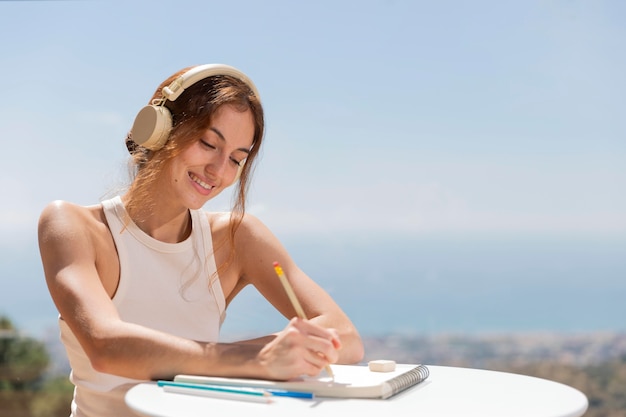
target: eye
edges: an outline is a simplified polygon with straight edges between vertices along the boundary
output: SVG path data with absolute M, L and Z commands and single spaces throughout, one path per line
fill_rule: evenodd
M 238 161 L 235 159 L 231 157 L 230 160 L 232 162 L 236 165 L 240 167 L 242 166 L 245 160 L 246 159 L 243 159 Z
M 216 147 L 211 144 L 207 142 L 203 139 L 200 139 L 201 144 L 206 147 L 210 149 L 216 149 Z

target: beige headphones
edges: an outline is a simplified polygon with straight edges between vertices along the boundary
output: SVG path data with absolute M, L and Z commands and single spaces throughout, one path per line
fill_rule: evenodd
M 164 106 L 166 101 L 174 101 L 181 95 L 184 90 L 197 82 L 212 76 L 221 75 L 227 75 L 239 79 L 248 85 L 260 101 L 260 96 L 254 84 L 245 74 L 234 67 L 222 64 L 207 64 L 197 66 L 182 74 L 167 86 L 162 89 L 162 98 L 153 100 L 151 104 L 146 106 L 137 114 L 131 130 L 132 140 L 138 145 L 154 151 L 162 148 L 167 141 L 172 128 L 172 117 L 169 109 Z

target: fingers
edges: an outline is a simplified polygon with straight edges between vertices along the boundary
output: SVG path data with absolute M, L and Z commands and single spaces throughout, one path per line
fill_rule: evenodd
M 341 346 L 338 333 L 333 329 L 327 329 L 307 320 L 295 318 L 290 321 L 283 331 L 279 332 L 273 340 L 263 347 L 259 353 L 259 360 L 268 371 L 270 379 L 289 379 L 302 375 L 315 376 L 319 375 L 323 368 L 332 363 L 336 363 L 339 357 L 338 350 Z
M 333 346 L 336 350 L 340 350 L 342 346 L 339 336 L 338 332 L 334 329 L 328 329 L 333 333 L 333 337 L 331 341 L 333 345 Z
M 306 357 L 308 361 L 320 368 L 337 361 L 339 356 L 338 349 L 342 348 L 337 331 L 333 329 L 327 329 L 303 319 L 294 318 L 290 322 L 289 326 L 294 327 L 303 338 L 300 342 L 310 353 Z

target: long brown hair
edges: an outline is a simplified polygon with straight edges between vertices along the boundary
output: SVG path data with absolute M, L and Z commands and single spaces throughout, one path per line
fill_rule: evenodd
M 173 127 L 167 142 L 161 150 L 152 151 L 135 144 L 129 134 L 126 141 L 132 160 L 133 179 L 130 189 L 132 198 L 128 200 L 126 207 L 129 214 L 134 212 L 140 206 L 153 209 L 152 188 L 160 173 L 168 167 L 174 157 L 197 141 L 209 127 L 213 116 L 222 105 L 230 105 L 242 112 L 250 109 L 253 116 L 255 129 L 251 148 L 238 181 L 235 196 L 231 210 L 229 234 L 231 249 L 230 261 L 233 255 L 234 235 L 244 216 L 246 199 L 251 177 L 264 136 L 264 114 L 260 100 L 249 85 L 237 78 L 225 75 L 215 75 L 199 81 L 189 87 L 174 101 L 166 101 L 165 105 L 172 113 Z M 163 97 L 162 89 L 170 84 L 179 76 L 193 67 L 188 67 L 172 75 L 159 86 L 149 102 Z

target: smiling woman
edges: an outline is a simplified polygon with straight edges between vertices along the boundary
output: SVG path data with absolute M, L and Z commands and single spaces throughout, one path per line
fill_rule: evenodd
M 245 75 L 233 67 L 213 64 L 189 68 L 171 76 L 157 89 L 148 106 L 140 111 L 125 142 L 134 162 L 134 177 L 126 193 L 87 207 L 57 200 L 47 206 L 39 218 L 39 246 L 49 291 L 60 314 L 59 325 L 72 370 L 71 379 L 75 386 L 72 416 L 134 416 L 124 403 L 124 393 L 138 381 L 170 378 L 183 373 L 282 380 L 301 375 L 316 375 L 330 363 L 355 363 L 363 358 L 362 340 L 349 317 L 318 284 L 301 271 L 275 236 L 257 219 L 245 213 L 245 201 L 251 171 L 263 140 L 264 116 L 257 89 Z M 291 320 L 288 325 L 272 334 L 232 343 L 219 343 L 219 335 L 228 305 L 243 288 L 251 284 L 283 315 Z M 206 202 L 237 182 L 237 198 L 231 213 L 214 213 L 201 210 Z M 293 306 L 273 268 L 273 262 L 280 262 L 309 319 L 297 318 Z

